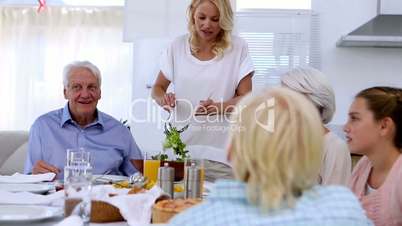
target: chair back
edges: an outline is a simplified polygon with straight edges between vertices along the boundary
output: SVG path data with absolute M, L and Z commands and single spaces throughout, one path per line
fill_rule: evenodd
M 23 173 L 26 156 L 27 155 L 28 139 L 29 135 L 27 131 L 0 131 L 0 175 L 11 175 L 17 172 Z

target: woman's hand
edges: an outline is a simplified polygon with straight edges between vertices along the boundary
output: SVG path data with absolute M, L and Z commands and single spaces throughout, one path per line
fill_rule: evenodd
M 223 111 L 224 113 L 224 104 L 219 102 L 213 102 L 213 100 L 211 99 L 206 99 L 208 100 L 204 100 L 200 101 L 198 108 L 196 110 L 195 115 L 210 115 L 221 114 Z
M 151 95 L 158 105 L 160 105 L 164 109 L 169 112 L 175 107 L 176 103 L 176 98 L 174 93 L 166 93 L 168 87 L 170 83 L 170 81 L 166 78 L 162 72 L 163 71 L 160 71 L 154 85 L 153 86 Z
M 162 98 L 160 102 L 160 104 L 163 108 L 164 109 L 170 112 L 176 105 L 176 98 L 174 93 L 166 93 Z
M 240 82 L 236 90 L 235 95 L 233 98 L 224 102 L 215 102 L 211 99 L 209 98 L 206 100 L 201 100 L 197 109 L 195 113 L 195 115 L 204 115 L 225 114 L 230 113 L 234 111 L 237 103 L 241 98 L 252 90 L 252 80 L 253 72 L 251 72 L 251 73 L 244 77 Z

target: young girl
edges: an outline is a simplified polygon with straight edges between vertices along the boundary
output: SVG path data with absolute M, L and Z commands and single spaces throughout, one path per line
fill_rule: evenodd
M 344 129 L 346 133 L 347 141 L 349 147 L 352 152 L 365 155 L 357 164 L 352 175 L 350 186 L 359 199 L 369 218 L 373 220 L 376 226 L 393 226 L 402 225 L 402 157 L 401 153 L 402 143 L 402 90 L 398 88 L 386 87 L 373 87 L 359 92 L 349 110 L 349 119 Z

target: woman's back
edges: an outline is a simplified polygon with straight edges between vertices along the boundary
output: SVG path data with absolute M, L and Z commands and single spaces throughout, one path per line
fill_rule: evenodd
M 319 186 L 315 186 L 311 190 L 307 191 L 298 199 L 293 208 L 288 208 L 278 209 L 272 212 L 264 213 L 257 207 L 252 205 L 247 201 L 245 184 L 240 182 L 227 180 L 217 182 L 215 188 L 204 202 L 190 209 L 171 221 L 169 225 L 216 226 L 234 226 L 239 225 L 243 226 L 247 225 L 252 226 L 262 225 L 279 226 L 289 225 L 296 226 L 316 225 L 335 226 L 346 226 L 351 225 L 356 226 L 373 225 L 367 218 L 357 199 L 349 189 L 339 186 L 329 186 L 325 187 Z

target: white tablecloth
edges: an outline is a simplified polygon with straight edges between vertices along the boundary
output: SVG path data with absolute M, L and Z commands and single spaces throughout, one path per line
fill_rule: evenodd
M 16 222 L 11 223 L 7 222 L 7 223 L 0 222 L 0 224 L 1 226 L 5 225 L 16 226 L 53 226 L 60 222 L 62 219 L 63 218 L 58 218 L 56 219 L 52 219 L 44 220 L 33 222 L 22 222 L 20 223 Z M 99 224 L 91 223 L 90 226 L 127 226 L 129 225 L 125 222 L 112 222 L 114 223 L 109 223 Z
M 61 218 L 57 218 L 59 219 L 54 219 L 44 220 L 35 222 L 31 222 L 13 223 L 8 223 L 10 222 L 5 223 L 1 222 L 0 223 L 1 226 L 25 226 L 53 226 L 62 220 Z M 103 224 L 95 223 L 91 223 L 90 226 L 130 226 L 126 223 L 128 222 L 113 222 L 111 223 L 101 223 Z M 149 226 L 165 226 L 165 224 L 149 224 Z

